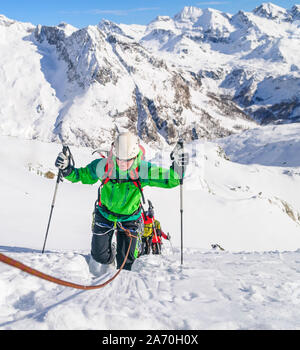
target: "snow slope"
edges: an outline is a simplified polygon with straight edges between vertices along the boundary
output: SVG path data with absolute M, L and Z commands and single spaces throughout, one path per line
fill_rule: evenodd
M 124 271 L 110 284 L 103 289 L 92 291 L 80 291 L 62 287 L 56 285 L 19 272 L 7 266 L 1 266 L 0 329 L 46 330 L 87 329 L 174 329 L 181 330 L 206 329 L 300 329 L 300 321 L 298 309 L 300 301 L 299 262 L 300 252 L 230 253 L 211 252 L 189 249 L 185 251 L 186 258 L 182 269 L 179 263 L 179 253 L 177 248 L 174 255 L 169 250 L 162 256 L 140 257 L 132 272 Z M 86 283 L 100 283 L 108 278 L 111 273 L 100 278 L 93 280 L 88 270 L 84 255 L 78 252 L 61 253 L 53 251 L 42 256 L 39 251 L 35 252 L 24 249 L 1 247 L 1 251 L 25 263 L 63 278 Z
M 94 291 L 80 291 L 56 285 L 28 275 L 4 264 L 0 264 L 0 329 L 300 329 L 300 320 L 297 310 L 300 301 L 299 286 L 299 275 L 300 217 L 298 213 L 300 206 L 298 191 L 300 179 L 300 172 L 298 166 L 247 164 L 229 161 L 216 142 L 195 142 L 187 145 L 192 161 L 188 169 L 184 187 L 184 265 L 180 267 L 180 244 L 179 189 L 168 190 L 146 189 L 145 194 L 155 205 L 157 216 L 165 232 L 171 232 L 171 244 L 165 240 L 163 255 L 141 257 L 135 263 L 132 272 L 123 271 L 112 283 L 102 289 Z M 32 267 L 59 278 L 86 285 L 101 283 L 115 272 L 110 270 L 103 277 L 95 279 L 89 272 L 87 262 L 91 240 L 90 223 L 97 187 L 63 182 L 59 186 L 45 254 L 41 254 L 54 188 L 56 182 L 41 175 L 50 169 L 56 173 L 53 163 L 60 148 L 58 144 L 0 136 L 0 188 L 1 194 L 0 251 Z M 284 127 L 285 132 L 265 133 L 265 139 L 280 144 L 284 136 L 287 143 L 292 134 L 297 141 L 296 125 L 277 126 Z M 71 147 L 77 167 L 83 166 L 95 158 L 89 148 Z M 169 162 L 167 149 L 159 154 L 154 150 L 147 148 L 147 158 L 168 166 Z M 225 149 L 236 143 L 234 139 L 227 138 L 222 145 Z M 211 250 L 211 244 L 219 243 L 226 251 Z M 240 134 L 240 139 L 252 139 L 250 134 Z M 259 132 L 253 129 L 253 135 Z M 272 149 L 269 154 L 272 160 Z
M 246 164 L 255 164 L 289 167 L 299 167 L 300 163 L 299 156 L 299 139 L 300 127 L 298 122 L 292 125 L 278 125 L 266 126 L 262 128 L 258 128 L 227 138 L 219 139 L 219 143 L 234 162 Z

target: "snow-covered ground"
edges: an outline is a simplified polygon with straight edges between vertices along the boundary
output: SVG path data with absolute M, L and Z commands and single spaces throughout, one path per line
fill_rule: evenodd
M 151 199 L 164 231 L 171 234 L 171 242 L 164 241 L 163 256 L 143 256 L 136 261 L 131 272 L 123 271 L 109 286 L 93 291 L 81 291 L 56 285 L 29 275 L 5 264 L 0 264 L 0 329 L 265 329 L 300 329 L 300 319 L 298 311 L 300 300 L 299 284 L 300 238 L 300 203 L 298 192 L 300 181 L 300 166 L 294 162 L 281 165 L 284 155 L 275 157 L 282 141 L 294 144 L 295 150 L 300 135 L 297 124 L 276 126 L 274 133 L 264 128 L 250 130 L 240 135 L 218 141 L 233 161 L 228 161 L 218 144 L 210 142 L 189 144 L 187 148 L 191 155 L 191 164 L 188 169 L 184 187 L 184 265 L 180 266 L 180 235 L 179 188 L 165 190 L 152 188 L 145 191 L 146 198 Z M 91 216 L 97 193 L 97 185 L 72 184 L 65 181 L 59 185 L 45 253 L 41 253 L 55 185 L 55 181 L 42 176 L 48 169 L 56 172 L 53 163 L 61 148 L 58 144 L 0 136 L 0 197 L 0 252 L 55 277 L 86 285 L 102 283 L 116 272 L 111 271 L 96 280 L 89 272 L 87 262 L 91 238 Z M 71 147 L 77 167 L 83 166 L 95 158 L 91 149 Z M 268 159 L 274 159 L 274 164 L 262 162 L 262 144 L 274 144 L 274 148 L 268 148 Z M 150 149 L 146 151 L 148 159 L 159 160 L 159 153 Z M 244 157 L 256 149 L 260 157 L 247 162 Z M 226 251 L 211 250 L 211 244 L 220 244 Z M 165 166 L 169 165 L 168 152 L 161 155 Z
M 272 125 L 254 129 L 226 138 L 220 139 L 218 143 L 224 147 L 225 152 L 229 154 L 232 161 L 244 164 L 257 164 L 270 166 L 287 167 L 292 167 L 292 169 L 297 169 L 300 165 L 299 150 L 300 146 L 299 141 L 300 127 L 298 123 L 291 125 Z
M 5 265 L 1 266 L 0 323 L 1 329 L 108 329 L 171 329 L 182 330 L 205 329 L 300 329 L 299 309 L 300 297 L 299 265 L 300 252 L 230 253 L 209 252 L 196 249 L 186 249 L 184 265 L 180 268 L 178 248 L 174 253 L 168 248 L 162 256 L 152 256 L 142 257 L 135 262 L 134 272 L 123 271 L 113 282 L 102 289 L 91 291 L 81 291 L 59 286 L 19 272 Z M 38 251 L 22 248 L 1 247 L 1 251 L 32 266 L 60 277 L 87 284 L 100 283 L 108 278 L 108 274 L 94 281 L 89 272 L 84 253 L 70 252 L 61 253 L 53 251 L 43 255 Z

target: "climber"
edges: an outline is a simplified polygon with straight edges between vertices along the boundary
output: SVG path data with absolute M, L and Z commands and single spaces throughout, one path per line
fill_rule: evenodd
M 152 237 L 151 248 L 152 246 L 152 253 L 155 254 L 161 254 L 162 242 L 162 237 L 167 240 L 170 240 L 171 238 L 169 233 L 167 234 L 166 234 L 162 231 L 160 223 L 158 220 L 154 220 L 154 233 Z
M 93 215 L 91 251 L 89 263 L 90 271 L 95 275 L 101 274 L 101 264 L 108 265 L 114 261 L 114 252 L 111 245 L 114 231 L 116 231 L 117 244 L 116 249 L 116 256 L 117 270 L 123 265 L 130 241 L 132 239 L 131 249 L 123 269 L 131 270 L 134 261 L 137 256 L 136 252 L 137 244 L 137 235 L 142 226 L 141 213 L 142 209 L 141 202 L 143 198 L 143 187 L 148 186 L 166 188 L 172 188 L 178 186 L 188 163 L 188 154 L 182 150 L 178 150 L 172 156 L 173 161 L 170 168 L 163 168 L 143 160 L 143 152 L 140 146 L 138 137 L 129 132 L 119 134 L 114 142 L 107 158 L 96 159 L 86 166 L 81 168 L 75 168 L 71 161 L 71 154 L 59 153 L 55 164 L 61 171 L 64 177 L 73 183 L 80 182 L 84 184 L 94 184 L 100 180 L 101 184 L 98 191 L 98 196 Z M 128 229 L 133 236 L 128 237 Z
M 146 255 L 150 254 L 151 250 L 151 246 L 153 234 L 153 217 L 149 211 L 145 212 L 147 213 L 142 213 L 142 216 L 144 224 L 144 229 L 142 237 L 142 248 L 141 255 L 146 254 Z

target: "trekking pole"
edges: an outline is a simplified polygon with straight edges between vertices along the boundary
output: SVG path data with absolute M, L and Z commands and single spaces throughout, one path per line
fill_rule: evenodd
M 181 173 L 180 176 L 180 209 L 181 227 L 181 265 L 183 265 L 183 173 Z M 183 150 L 183 141 L 181 138 L 178 142 L 178 144 L 179 148 Z
M 53 199 L 52 201 L 50 214 L 47 227 L 46 233 L 43 246 L 42 253 L 43 254 L 44 252 L 47 239 L 50 225 L 51 220 L 54 207 L 55 203 L 58 186 L 62 178 L 62 170 L 59 169 L 57 177 Z M 64 145 L 63 148 L 63 152 L 66 156 L 69 149 L 69 147 Z
M 181 226 L 180 224 L 181 232 L 181 265 L 183 265 L 183 171 L 181 171 L 180 175 L 179 173 L 180 181 L 180 214 Z M 180 138 L 177 143 L 174 149 L 171 153 L 171 160 L 175 161 L 174 153 L 179 150 L 182 150 L 182 152 L 184 147 L 183 142 L 183 140 Z
M 173 246 L 171 242 L 171 241 L 170 237 L 169 240 L 168 240 L 170 244 L 172 252 L 173 255 L 174 253 L 174 251 Z
M 183 180 L 181 177 L 180 182 L 180 206 L 181 224 L 181 265 L 183 265 Z

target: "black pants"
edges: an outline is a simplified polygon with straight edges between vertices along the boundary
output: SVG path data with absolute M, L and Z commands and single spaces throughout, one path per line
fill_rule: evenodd
M 114 232 L 115 232 L 114 223 L 108 220 L 101 215 L 97 209 L 95 209 L 92 227 L 93 236 L 91 246 L 91 255 L 96 261 L 102 264 L 107 264 L 111 263 L 114 257 L 112 253 L 111 244 Z M 117 241 L 116 254 L 117 268 L 119 269 L 123 263 L 127 252 L 131 238 L 127 236 L 117 223 L 116 230 L 116 237 Z M 128 257 L 126 262 L 123 268 L 126 270 L 130 270 L 135 259 L 134 255 L 137 243 L 137 239 L 133 237 Z M 135 221 L 122 222 L 122 226 L 126 229 L 129 229 L 134 236 L 136 237 L 139 226 L 139 220 Z
M 142 237 L 142 254 L 146 254 L 146 255 L 150 254 L 151 250 L 151 248 L 152 236 L 147 236 L 149 237 Z
M 161 254 L 161 245 L 163 244 L 159 243 L 152 243 L 152 254 Z

